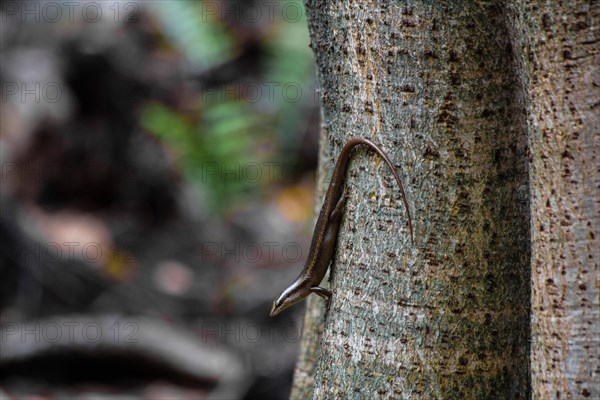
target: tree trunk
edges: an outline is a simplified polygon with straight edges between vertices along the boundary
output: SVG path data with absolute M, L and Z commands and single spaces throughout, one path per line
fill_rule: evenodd
M 529 200 L 527 160 L 527 122 L 504 12 L 496 5 L 473 1 L 421 2 L 334 1 L 314 0 L 306 3 L 312 47 L 316 55 L 321 88 L 325 135 L 322 143 L 328 157 L 321 157 L 321 173 L 333 163 L 347 138 L 363 136 L 378 142 L 396 164 L 404 180 L 415 227 L 415 244 L 411 244 L 400 193 L 385 163 L 364 148 L 356 151 L 348 168 L 347 200 L 331 276 L 332 302 L 323 320 L 322 338 L 314 322 L 319 319 L 319 299 L 309 301 L 301 353 L 291 398 L 484 398 L 528 398 L 529 314 Z
M 532 158 L 531 169 L 532 259 L 532 342 L 531 362 L 533 396 L 537 399 L 559 399 L 600 398 L 600 306 L 599 302 L 600 224 L 600 109 L 600 3 L 583 1 L 533 3 L 522 1 L 517 3 L 513 15 L 517 46 L 524 50 L 522 79 L 529 93 L 530 139 Z

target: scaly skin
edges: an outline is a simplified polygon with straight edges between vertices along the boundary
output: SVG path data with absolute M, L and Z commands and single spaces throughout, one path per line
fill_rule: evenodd
M 286 289 L 280 295 L 274 302 L 269 315 L 274 316 L 306 298 L 309 294 L 314 293 L 329 301 L 332 292 L 319 286 L 326 273 L 332 258 L 336 243 L 341 217 L 347 196 L 343 196 L 346 170 L 352 151 L 357 145 L 365 145 L 376 152 L 389 166 L 400 188 L 405 208 L 407 213 L 409 229 L 412 242 L 413 236 L 412 221 L 403 186 L 399 177 L 392 163 L 384 152 L 375 143 L 365 138 L 356 138 L 348 141 L 343 148 L 337 160 L 329 186 L 319 215 L 316 223 L 306 264 L 297 279 Z

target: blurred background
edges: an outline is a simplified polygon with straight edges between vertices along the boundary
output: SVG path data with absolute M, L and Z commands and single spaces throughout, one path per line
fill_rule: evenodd
M 319 121 L 319 105 L 304 8 L 300 1 L 59 1 L 0 1 L 0 81 L 1 85 L 0 136 L 1 185 L 0 206 L 0 398 L 5 399 L 203 399 L 282 399 L 288 396 L 302 328 L 303 304 L 273 319 L 268 316 L 273 298 L 296 277 L 305 260 L 311 235 Z

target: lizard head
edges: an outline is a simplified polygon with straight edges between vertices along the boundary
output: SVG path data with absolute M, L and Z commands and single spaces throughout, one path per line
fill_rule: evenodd
M 285 309 L 283 306 L 284 300 L 282 300 L 279 298 L 273 302 L 271 310 L 269 315 L 272 317 L 276 316 L 278 314 Z
M 299 287 L 295 286 L 291 286 L 282 292 L 278 297 L 273 303 L 270 313 L 271 317 L 275 316 L 280 313 L 284 310 L 296 304 L 301 301 L 310 294 L 310 291 L 303 290 Z

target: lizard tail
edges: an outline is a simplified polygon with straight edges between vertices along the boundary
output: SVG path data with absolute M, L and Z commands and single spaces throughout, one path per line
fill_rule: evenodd
M 338 162 L 342 162 L 346 163 L 349 159 L 349 154 L 357 145 L 365 145 L 374 151 L 388 164 L 399 187 L 407 215 L 408 225 L 412 243 L 414 244 L 412 220 L 408 203 L 402 182 L 392 162 L 381 148 L 369 139 L 362 138 L 349 139 L 342 149 L 338 158 Z M 341 173 L 345 173 L 346 165 L 344 165 L 339 168 L 335 168 L 336 171 L 340 171 Z M 331 180 L 343 180 L 343 176 L 333 176 Z

